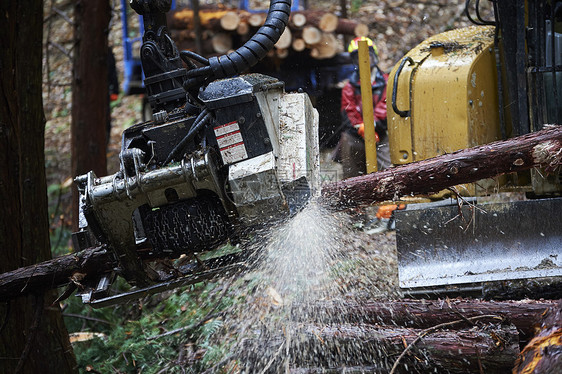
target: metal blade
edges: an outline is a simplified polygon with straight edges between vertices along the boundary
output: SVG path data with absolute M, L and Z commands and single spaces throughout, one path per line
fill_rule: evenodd
M 404 289 L 422 289 L 428 287 L 471 284 L 496 281 L 562 276 L 562 220 L 559 215 L 562 210 L 562 199 L 555 198 L 522 201 L 478 204 L 472 208 L 465 203 L 461 210 L 457 204 L 446 206 L 426 206 L 421 209 L 412 209 L 410 204 L 407 210 L 395 212 L 400 287 Z

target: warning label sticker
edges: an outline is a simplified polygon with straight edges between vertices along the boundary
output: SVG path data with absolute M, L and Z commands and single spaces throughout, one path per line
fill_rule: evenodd
M 214 131 L 223 161 L 225 164 L 229 164 L 249 158 L 244 144 L 243 138 L 241 134 L 239 125 L 237 121 L 232 122 L 215 127 Z

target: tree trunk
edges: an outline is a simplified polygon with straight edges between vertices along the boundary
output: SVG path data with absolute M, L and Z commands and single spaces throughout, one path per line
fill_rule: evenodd
M 0 273 L 45 260 L 50 258 L 44 149 L 44 128 L 45 122 L 42 104 L 42 50 L 43 4 L 41 0 L 28 1 L 3 1 L 0 5 L 0 43 L 2 50 L 0 57 L 0 150 L 0 198 L 2 202 L 0 213 Z M 51 305 L 55 294 L 51 291 L 44 293 L 42 291 L 15 299 L 0 305 L 0 313 L 2 320 L 0 327 L 0 373 L 76 373 L 76 363 L 58 305 Z
M 442 323 L 452 322 L 460 319 L 482 315 L 498 315 L 518 328 L 520 339 L 526 341 L 533 337 L 536 327 L 540 322 L 543 315 L 555 311 L 558 307 L 556 301 L 540 300 L 507 301 L 499 302 L 468 299 L 432 300 L 416 300 L 405 299 L 401 300 L 380 300 L 363 303 L 346 302 L 342 303 L 317 303 L 310 305 L 296 305 L 293 309 L 291 314 L 296 321 L 303 318 L 302 308 L 307 308 L 306 316 L 315 316 L 320 323 L 362 323 L 399 326 L 411 328 L 424 329 Z
M 75 3 L 75 50 L 73 69 L 71 141 L 71 154 L 72 160 L 71 175 L 75 176 L 83 174 L 93 170 L 98 176 L 107 175 L 106 150 L 106 133 L 110 118 L 109 109 L 108 78 L 108 42 L 107 37 L 110 14 L 109 0 L 96 1 L 80 0 Z M 76 232 L 78 228 L 78 192 L 74 187 L 73 192 L 73 228 Z
M 471 148 L 413 163 L 387 169 L 382 171 L 329 184 L 323 187 L 322 194 L 330 205 L 353 206 L 389 200 L 396 200 L 405 195 L 416 195 L 436 193 L 446 188 L 460 184 L 469 183 L 507 173 L 526 170 L 536 167 L 544 167 L 547 172 L 553 171 L 562 164 L 562 126 L 551 126 L 547 129 L 503 141 L 499 141 Z
M 400 354 L 411 344 L 411 348 L 400 361 L 397 367 L 397 373 L 421 373 L 438 372 L 461 373 L 479 373 L 479 366 L 487 374 L 510 372 L 519 350 L 517 329 L 511 325 L 491 324 L 466 327 L 467 321 L 462 329 L 444 329 L 440 331 L 427 331 L 389 326 L 359 325 L 315 325 L 283 326 L 284 333 L 279 335 L 264 333 L 262 338 L 245 341 L 243 351 L 249 355 L 240 360 L 250 366 L 272 361 L 270 368 L 275 372 L 275 368 L 281 368 L 288 363 L 290 367 L 306 368 L 307 366 L 320 367 L 362 366 L 377 365 L 376 373 L 388 373 Z M 262 367 L 247 367 L 247 372 L 258 371 Z

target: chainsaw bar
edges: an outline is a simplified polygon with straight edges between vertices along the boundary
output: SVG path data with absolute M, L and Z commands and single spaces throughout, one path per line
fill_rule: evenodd
M 145 287 L 135 289 L 122 293 L 97 299 L 92 298 L 88 304 L 95 308 L 101 308 L 118 304 L 132 300 L 136 300 L 146 296 L 172 289 L 201 282 L 207 280 L 229 275 L 237 274 L 249 268 L 244 261 L 244 251 L 207 260 L 200 263 L 191 264 L 179 268 L 183 275 L 175 278 Z

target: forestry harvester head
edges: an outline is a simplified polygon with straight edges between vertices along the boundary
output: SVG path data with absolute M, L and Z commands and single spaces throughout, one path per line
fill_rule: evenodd
M 318 188 L 319 155 L 318 146 L 318 115 L 305 93 L 284 93 L 284 83 L 260 74 L 239 75 L 265 57 L 273 47 L 288 22 L 291 0 L 272 0 L 266 22 L 245 45 L 227 55 L 207 59 L 191 51 L 178 51 L 166 28 L 166 13 L 170 8 L 171 0 L 131 0 L 131 7 L 143 17 L 145 30 L 141 52 L 147 94 L 154 120 L 138 124 L 124 131 L 120 155 L 120 170 L 113 175 L 98 177 L 92 172 L 75 178 L 80 194 L 80 230 L 72 235 L 77 250 L 104 244 L 116 263 L 114 270 L 97 279 L 90 279 L 80 293 L 84 302 L 98 307 L 195 282 L 239 266 L 247 254 L 235 253 L 212 258 L 208 252 L 240 235 L 241 230 L 265 224 L 288 215 L 301 207 Z M 117 274 L 136 287 L 124 294 L 110 295 L 109 287 Z M 202 253 L 212 259 L 201 260 Z

